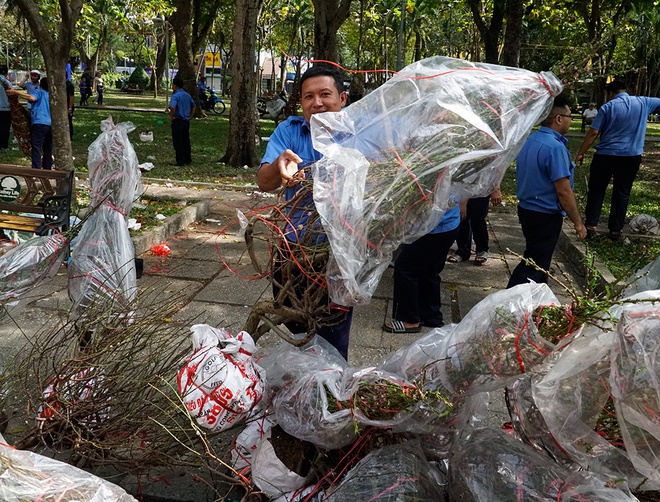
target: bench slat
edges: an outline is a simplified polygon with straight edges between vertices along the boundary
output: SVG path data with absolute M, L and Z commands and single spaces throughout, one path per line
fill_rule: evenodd
M 30 231 L 34 232 L 40 225 L 43 221 L 43 218 L 35 218 L 24 216 L 0 214 L 0 228 L 6 228 L 21 231 Z

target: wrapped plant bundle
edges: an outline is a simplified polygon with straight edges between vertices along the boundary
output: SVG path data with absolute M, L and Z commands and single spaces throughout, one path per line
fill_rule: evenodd
M 19 296 L 35 286 L 46 277 L 53 275 L 57 272 L 68 247 L 68 241 L 61 233 L 47 236 L 36 237 L 16 246 L 0 257 L 0 302 Z
M 120 502 L 135 502 L 134 498 L 129 495 L 121 488 L 76 467 L 29 451 L 19 451 L 3 443 L 5 439 L 0 437 L 0 465 L 2 472 L 0 479 L 0 499 L 6 502 L 32 501 L 55 502 L 78 502 L 87 501 Z
M 546 284 L 527 283 L 491 294 L 472 308 L 460 323 L 433 332 L 390 357 L 383 367 L 392 371 L 401 371 L 410 380 L 416 379 L 423 372 L 427 373 L 426 379 L 430 384 L 441 385 L 453 395 L 457 394 L 486 392 L 505 387 L 519 376 L 539 365 L 555 349 L 555 345 L 540 336 L 535 323 L 535 314 L 541 306 L 559 305 L 558 301 Z
M 619 361 L 613 367 L 612 355 L 617 346 L 619 335 L 614 331 L 604 331 L 594 326 L 589 326 L 572 342 L 570 349 L 558 353 L 548 360 L 542 371 L 545 375 L 538 380 L 534 379 L 532 389 L 534 401 L 544 420 L 550 435 L 561 450 L 572 460 L 590 471 L 613 477 L 626 479 L 632 490 L 657 490 L 659 485 L 655 479 L 649 477 L 652 471 L 636 469 L 627 450 L 627 443 L 619 416 L 616 392 L 611 383 L 616 377 L 612 372 L 612 367 L 623 368 L 636 363 Z M 629 309 L 634 312 L 654 310 L 651 302 L 625 306 L 617 305 L 610 309 L 610 316 L 618 318 Z M 638 301 L 658 297 L 652 292 L 646 292 L 630 299 Z M 643 433 L 630 443 L 632 444 L 645 441 Z M 652 405 L 642 413 L 653 416 Z
M 418 441 L 410 441 L 399 444 L 391 445 L 371 452 L 349 471 L 339 485 L 326 498 L 326 502 L 360 501 L 397 502 L 436 502 L 444 499 L 444 490 L 438 483 L 432 468 L 425 458 Z
M 76 240 L 68 267 L 69 283 L 69 295 L 73 303 L 73 317 L 79 319 L 94 302 L 104 302 L 109 305 L 118 304 L 124 306 L 131 303 L 136 294 L 136 274 L 134 260 L 135 254 L 129 233 L 126 218 L 141 186 L 141 175 L 138 166 L 137 156 L 126 134 L 135 128 L 131 122 L 114 125 L 110 117 L 101 123 L 102 134 L 89 146 L 88 164 L 91 195 L 91 206 L 95 211 L 84 224 Z
M 655 485 L 660 485 L 660 403 L 660 303 L 643 303 L 625 307 L 617 329 L 617 342 L 612 355 L 612 368 L 610 380 L 617 421 L 626 451 L 637 471 L 653 481 Z
M 574 473 L 555 463 L 549 458 L 498 429 L 478 429 L 467 442 L 452 458 L 449 465 L 448 490 L 450 500 L 494 502 L 520 502 L 532 500 L 542 502 L 597 500 L 601 501 L 627 501 L 638 500 L 628 492 L 627 486 L 619 480 L 598 477 L 592 474 Z
M 491 193 L 518 152 L 531 129 L 549 110 L 553 99 L 562 90 L 559 81 L 550 73 L 536 74 L 525 70 L 439 57 L 434 57 L 411 64 L 382 86 L 342 112 L 315 114 L 311 121 L 314 148 L 325 156 L 313 166 L 314 200 L 333 249 L 327 281 L 331 299 L 340 305 L 354 305 L 368 302 L 391 259 L 392 252 L 402 243 L 412 242 L 435 227 L 444 211 L 461 200 Z

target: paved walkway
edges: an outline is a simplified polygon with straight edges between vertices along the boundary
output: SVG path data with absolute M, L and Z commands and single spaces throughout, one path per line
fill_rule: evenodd
M 252 191 L 210 190 L 153 185 L 148 188 L 151 193 L 186 199 L 210 199 L 209 214 L 168 239 L 172 254 L 166 262 L 148 252 L 143 253 L 145 275 L 137 282 L 140 287 L 155 287 L 164 295 L 185 293 L 185 304 L 174 321 L 194 318 L 196 322 L 225 327 L 231 332 L 238 332 L 247 318 L 250 306 L 261 299 L 270 297 L 270 285 L 266 279 L 245 280 L 256 276 L 246 254 L 244 240 L 231 231 L 219 236 L 219 231 L 235 219 L 237 208 L 245 211 L 274 204 L 275 199 Z M 442 274 L 443 313 L 446 321 L 458 322 L 478 302 L 491 293 L 505 287 L 511 272 L 519 260 L 508 249 L 522 253 L 524 244 L 516 217 L 509 208 L 497 208 L 489 217 L 491 243 L 490 258 L 484 266 L 476 266 L 471 262 L 448 264 Z M 5 357 L 19 349 L 31 335 L 46 325 L 59 323 L 70 307 L 66 289 L 66 272 L 63 267 L 56 276 L 43 282 L 38 288 L 21 298 L 20 302 L 8 306 L 10 315 L 0 319 L 0 350 Z M 384 333 L 379 327 L 390 317 L 392 298 L 392 268 L 386 271 L 371 304 L 355 308 L 349 355 L 349 364 L 357 366 L 375 364 L 386 354 L 410 343 L 419 335 Z M 176 488 L 157 484 L 142 488 L 164 498 L 158 500 L 206 500 L 189 481 Z M 508 419 L 500 398 L 491 413 L 491 422 L 500 424 Z M 280 341 L 276 336 L 268 334 L 258 341 L 265 348 Z M 188 325 L 182 327 L 182 343 L 189 343 Z M 220 257 L 237 268 L 232 273 L 222 265 Z M 560 258 L 555 267 L 565 267 Z

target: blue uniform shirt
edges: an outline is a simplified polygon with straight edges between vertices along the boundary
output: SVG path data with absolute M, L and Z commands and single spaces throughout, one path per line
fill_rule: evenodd
M 175 109 L 174 118 L 190 121 L 190 112 L 195 106 L 194 100 L 192 98 L 185 90 L 180 88 L 174 92 L 171 98 L 169 106 L 170 108 L 174 107 Z
M 438 224 L 433 230 L 428 233 L 433 234 L 447 232 L 456 229 L 460 223 L 460 207 L 461 206 L 457 205 L 452 208 L 447 210 Z
M 51 117 L 49 99 L 49 93 L 39 88 L 35 88 L 31 93 L 31 95 L 37 98 L 37 101 L 32 103 L 31 112 L 31 120 L 32 124 L 38 124 L 51 126 Z
M 548 127 L 542 126 L 539 130 L 531 135 L 525 143 L 516 160 L 517 194 L 520 206 L 525 209 L 550 214 L 559 213 L 564 214 L 555 189 L 554 182 L 560 179 L 568 177 L 573 188 L 573 172 L 575 166 L 571 159 L 567 144 L 567 139 L 559 133 Z
M 591 127 L 601 132 L 600 142 L 595 148 L 599 154 L 618 156 L 634 156 L 643 154 L 647 120 L 649 115 L 660 110 L 660 98 L 629 96 L 626 92 L 621 92 L 601 107 Z

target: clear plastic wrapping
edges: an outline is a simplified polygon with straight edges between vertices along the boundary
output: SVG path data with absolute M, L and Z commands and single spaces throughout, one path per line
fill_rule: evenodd
M 381 368 L 405 375 L 410 381 L 422 376 L 429 385 L 441 385 L 452 394 L 485 392 L 503 388 L 521 375 L 540 365 L 556 346 L 540 336 L 535 324 L 534 314 L 538 307 L 559 304 L 557 299 L 546 284 L 527 283 L 491 294 L 472 308 L 459 324 L 436 330 L 405 348 L 398 351 L 387 359 Z
M 70 465 L 29 451 L 17 450 L 5 444 L 3 438 L 0 447 L 0 464 L 2 468 L 2 474 L 0 478 L 0 499 L 5 502 L 20 502 L 28 500 L 50 502 L 64 502 L 68 501 L 83 502 L 132 502 L 136 500 L 119 487 L 111 483 Z
M 339 486 L 328 494 L 326 502 L 364 501 L 393 502 L 436 502 L 444 500 L 444 489 L 439 483 L 433 469 L 425 458 L 420 445 L 418 441 L 409 441 L 404 443 L 387 446 L 371 452 L 346 474 Z
M 125 307 L 133 301 L 137 292 L 134 249 L 127 226 L 127 217 L 133 202 L 141 191 L 141 175 L 136 154 L 126 134 L 135 128 L 131 122 L 121 123 L 115 126 L 110 117 L 100 123 L 102 132 L 89 148 L 88 162 L 91 197 L 90 210 L 94 211 L 84 224 L 76 239 L 69 266 L 69 295 L 73 303 L 73 317 L 78 318 L 83 316 L 86 310 L 93 306 L 100 311 L 117 303 Z
M 434 228 L 446 210 L 466 198 L 488 195 L 500 182 L 505 170 L 515 158 L 531 129 L 549 110 L 553 99 L 562 89 L 560 82 L 550 73 L 535 74 L 526 70 L 440 57 L 434 57 L 413 63 L 380 87 L 341 112 L 315 114 L 311 121 L 314 148 L 325 156 L 313 166 L 314 200 L 332 247 L 332 258 L 328 272 L 329 292 L 333 301 L 342 305 L 354 305 L 368 302 L 399 244 L 412 242 Z
M 641 303 L 625 307 L 617 329 L 617 341 L 612 356 L 612 368 L 610 380 L 618 425 L 629 457 L 638 472 L 653 482 L 656 486 L 660 486 L 660 407 L 660 303 Z
M 68 247 L 68 240 L 63 236 L 57 233 L 52 235 L 33 238 L 14 247 L 0 257 L 0 303 L 12 298 L 17 297 L 34 287 L 47 276 L 53 275 L 57 272 Z

